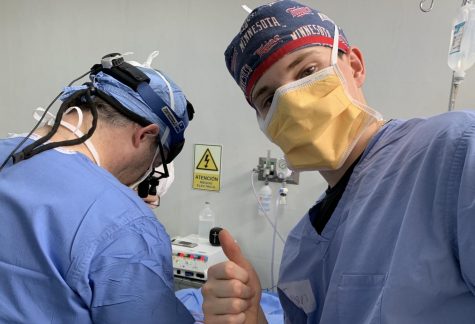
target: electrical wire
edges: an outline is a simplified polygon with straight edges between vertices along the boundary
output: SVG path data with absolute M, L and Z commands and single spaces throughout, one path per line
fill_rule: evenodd
M 70 86 L 87 75 L 92 72 L 89 70 L 83 74 L 70 82 L 68 85 L 69 86 Z
M 45 110 L 43 114 L 31 131 L 23 139 L 5 159 L 0 167 L 0 171 L 5 167 L 9 160 L 16 152 L 26 141 L 31 135 L 39 126 L 42 122 L 48 111 L 51 107 L 62 94 L 64 92 L 60 92 L 48 106 Z
M 262 205 L 259 199 L 255 188 L 254 181 L 254 176 L 255 170 L 251 170 L 251 184 L 253 191 L 255 197 L 258 204 L 267 220 L 273 229 L 272 249 L 271 256 L 271 287 L 267 289 L 261 289 L 264 291 L 269 291 L 275 292 L 276 285 L 275 282 L 274 270 L 275 264 L 274 266 L 275 260 L 275 246 L 276 236 L 278 236 L 282 243 L 285 244 L 285 241 L 282 236 L 277 229 L 277 220 L 279 215 L 278 211 L 281 209 L 279 208 L 280 202 L 280 197 L 277 197 L 276 202 L 276 206 L 274 214 L 275 216 L 274 223 L 271 219 Z
M 32 129 L 20 142 L 11 152 L 6 158 L 0 167 L 0 171 L 5 167 L 9 160 L 26 141 L 39 126 L 40 125 L 47 114 L 49 110 L 52 106 L 59 98 L 63 93 L 63 91 L 61 91 L 53 100 L 47 107 L 44 111 L 42 116 L 40 118 L 36 124 Z M 70 82 L 67 86 L 70 86 L 91 72 L 87 70 L 87 72 L 78 77 Z
M 273 232 L 272 244 L 271 261 L 271 290 L 274 291 L 275 286 L 276 288 L 275 281 L 274 269 L 275 259 L 275 247 L 276 235 L 277 231 L 275 229 Z M 278 196 L 276 200 L 276 207 L 274 215 L 275 215 L 274 224 L 277 229 L 277 227 L 278 219 L 281 213 L 279 211 L 281 210 L 280 197 Z

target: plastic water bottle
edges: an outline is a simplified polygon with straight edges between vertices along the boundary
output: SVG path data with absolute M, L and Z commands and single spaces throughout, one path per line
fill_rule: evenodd
M 205 202 L 205 206 L 202 209 L 199 214 L 199 226 L 198 231 L 199 237 L 208 240 L 210 231 L 214 226 L 215 228 L 215 215 L 211 207 L 209 202 Z
M 258 193 L 258 199 L 260 203 L 259 205 L 258 203 L 258 215 L 264 217 L 265 213 L 269 216 L 271 211 L 272 203 L 272 189 L 267 182 L 265 185 L 261 187 Z
M 455 73 L 455 79 L 462 80 L 465 76 L 465 71 L 469 69 L 475 62 L 475 4 L 468 0 L 465 5 L 459 8 L 457 15 L 453 23 L 448 56 L 448 65 Z

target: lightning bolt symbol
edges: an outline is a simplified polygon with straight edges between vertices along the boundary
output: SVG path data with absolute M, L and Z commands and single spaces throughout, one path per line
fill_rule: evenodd
M 207 154 L 204 160 L 206 163 L 205 164 L 205 168 L 209 167 L 208 166 L 209 160 L 210 162 L 209 155 Z

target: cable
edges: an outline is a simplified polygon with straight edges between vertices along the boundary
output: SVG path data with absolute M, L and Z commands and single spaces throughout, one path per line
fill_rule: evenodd
M 69 86 L 70 86 L 76 82 L 77 81 L 81 79 L 85 76 L 91 73 L 91 71 L 89 70 L 83 74 L 70 82 L 68 85 Z
M 286 197 L 288 190 L 286 187 L 286 178 L 282 179 L 281 187 L 279 191 L 279 195 L 276 199 L 276 209 L 274 223 L 277 229 L 278 218 L 282 216 L 284 206 L 287 205 Z M 273 236 L 272 244 L 271 271 L 271 290 L 275 293 L 274 289 L 277 285 L 275 283 L 274 269 L 275 261 L 275 249 L 276 231 L 274 231 Z
M 263 207 L 259 199 L 255 188 L 254 181 L 254 176 L 255 170 L 251 170 L 251 184 L 255 198 L 259 205 L 264 215 L 269 223 L 273 229 L 272 249 L 271 256 L 271 287 L 267 289 L 263 289 L 263 291 L 270 291 L 274 292 L 275 287 L 276 287 L 275 283 L 274 274 L 275 252 L 275 246 L 276 236 L 278 236 L 282 243 L 285 244 L 285 241 L 282 236 L 277 229 L 277 223 L 278 213 L 280 202 L 280 195 L 276 200 L 277 207 L 275 211 L 275 219 L 273 223 L 266 211 Z
M 274 229 L 272 243 L 271 264 L 271 289 L 273 292 L 276 285 L 275 284 L 274 268 L 275 260 L 275 247 L 276 235 L 277 231 L 275 230 Z M 277 228 L 277 224 L 280 213 L 279 214 L 280 206 L 280 197 L 277 197 L 276 202 L 276 209 L 274 222 L 275 228 Z
M 253 176 L 255 172 L 253 169 L 251 172 L 251 184 L 253 191 L 255 197 L 267 220 L 278 236 L 282 242 L 283 243 L 285 244 L 285 241 L 280 233 L 278 232 L 276 227 L 268 215 L 266 211 L 263 207 L 261 203 L 258 198 L 258 197 L 254 184 L 254 178 Z
M 16 152 L 26 141 L 39 126 L 40 125 L 47 114 L 49 110 L 52 106 L 59 98 L 63 93 L 63 91 L 61 91 L 53 100 L 44 111 L 43 114 L 33 128 L 11 152 L 5 159 L 0 167 L 0 172 L 5 167 L 9 160 Z M 77 81 L 81 79 L 85 76 L 90 73 L 89 69 L 88 71 L 72 81 L 67 85 L 70 86 L 73 84 Z
M 48 111 L 51 107 L 56 101 L 63 93 L 64 92 L 60 92 L 48 106 L 41 117 L 33 128 L 14 149 L 7 157 L 3 162 L 1 166 L 0 167 L 0 171 L 5 167 L 9 160 L 24 143 L 39 126 L 42 122 Z

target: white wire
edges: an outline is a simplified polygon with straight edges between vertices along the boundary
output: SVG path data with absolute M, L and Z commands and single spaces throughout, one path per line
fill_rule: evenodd
M 259 199 L 255 188 L 254 181 L 254 171 L 255 170 L 251 171 L 251 184 L 253 191 L 255 197 L 257 201 L 259 206 L 263 212 L 264 215 L 267 220 L 275 232 L 279 237 L 283 244 L 284 243 L 285 245 L 285 241 L 282 236 L 278 231 L 275 225 L 272 221 L 264 208 L 261 203 Z

